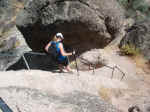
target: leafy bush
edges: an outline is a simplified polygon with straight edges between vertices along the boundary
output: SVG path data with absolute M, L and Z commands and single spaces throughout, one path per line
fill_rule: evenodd
M 131 44 L 125 44 L 127 45 L 123 45 L 121 48 L 121 53 L 126 54 L 124 55 L 136 56 L 140 54 L 140 50 L 133 45 Z
M 73 61 L 69 64 L 70 68 L 75 69 L 76 67 L 76 63 L 77 62 Z
M 127 8 L 128 4 L 128 0 L 118 0 L 119 3 L 126 8 Z
M 145 0 L 134 0 L 133 5 L 133 9 L 138 10 L 143 13 L 146 13 L 149 9 L 150 5 L 148 5 L 148 4 L 143 1 Z
M 141 13 L 145 13 L 149 12 L 150 5 L 145 2 L 145 0 L 133 0 L 129 2 L 128 0 L 117 0 L 122 6 L 128 10 L 130 10 L 131 9 L 136 11 L 137 10 L 141 12 Z

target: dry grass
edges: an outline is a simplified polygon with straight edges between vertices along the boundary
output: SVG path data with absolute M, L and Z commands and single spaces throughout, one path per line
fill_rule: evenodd
M 101 87 L 98 92 L 101 98 L 102 98 L 106 101 L 111 103 L 111 99 L 112 93 L 110 88 Z
M 140 54 L 140 52 L 139 48 L 136 48 L 136 46 L 132 44 L 125 44 L 127 45 L 123 45 L 120 49 L 120 52 L 125 55 L 130 56 L 136 56 Z
M 133 56 L 132 58 L 136 64 L 137 67 L 142 68 L 143 71 L 149 74 L 150 72 L 150 65 L 149 61 L 145 59 L 143 55 L 139 54 L 141 55 Z
M 76 63 L 77 62 L 73 61 L 69 64 L 70 68 L 74 69 L 75 67 L 76 69 Z
M 138 67 L 143 67 L 145 65 L 146 61 L 142 55 L 136 55 L 138 56 L 133 56 L 132 58 L 135 62 Z
M 17 2 L 12 5 L 16 8 L 23 9 L 24 8 L 24 4 L 20 2 Z
M 114 88 L 110 88 L 100 87 L 99 91 L 98 92 L 101 98 L 102 98 L 106 101 L 110 103 L 114 103 L 112 102 L 112 98 L 118 99 L 119 98 L 124 96 L 124 92 L 128 90 L 119 89 L 118 87 L 118 89 Z
M 149 74 L 150 74 L 150 64 L 148 60 L 144 58 L 144 57 L 141 52 L 140 52 L 138 48 L 135 48 L 135 46 L 131 44 L 129 45 L 125 45 L 121 50 L 120 48 L 121 53 L 123 53 L 134 61 L 137 67 L 140 68 L 145 72 Z

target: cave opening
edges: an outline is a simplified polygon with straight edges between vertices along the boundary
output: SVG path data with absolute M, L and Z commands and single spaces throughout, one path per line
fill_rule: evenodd
M 99 31 L 94 31 L 89 28 L 85 23 L 70 21 L 72 22 L 60 21 L 56 21 L 55 24 L 44 26 L 40 23 L 42 22 L 38 22 L 32 26 L 24 27 L 18 27 L 19 31 L 20 30 L 24 37 L 28 45 L 32 50 L 34 52 L 36 52 L 45 53 L 44 49 L 47 44 L 53 37 L 57 32 L 61 32 L 63 34 L 64 38 L 63 44 L 66 51 L 69 52 L 73 49 L 76 51 L 76 55 L 79 56 L 83 53 L 92 49 L 98 48 L 96 49 L 103 48 L 106 44 L 106 43 L 103 36 L 100 36 Z M 48 68 L 52 67 L 50 64 L 52 61 L 53 60 L 46 55 L 37 55 L 29 53 L 24 54 L 24 55 L 31 69 L 32 69 L 52 70 Z M 7 69 L 8 70 L 12 70 L 27 69 L 27 68 L 23 59 L 22 57 L 19 61 L 12 66 Z M 71 56 L 70 61 L 72 61 L 75 59 L 72 57 Z
M 61 32 L 63 34 L 64 38 L 64 39 L 63 43 L 66 50 L 72 49 L 72 48 L 77 50 L 79 54 L 80 54 L 91 49 L 98 48 L 102 48 L 106 45 L 106 41 L 102 35 L 101 37 L 99 31 L 94 31 L 89 28 L 85 23 L 71 21 L 71 22 L 60 21 L 56 21 L 55 24 L 51 24 L 46 26 L 41 25 L 41 22 L 37 22 L 35 25 L 27 27 L 28 28 L 18 27 L 24 36 L 25 39 L 30 48 L 34 51 L 39 52 L 43 52 L 44 50 L 44 48 L 49 41 L 51 41 L 54 36 L 57 32 Z

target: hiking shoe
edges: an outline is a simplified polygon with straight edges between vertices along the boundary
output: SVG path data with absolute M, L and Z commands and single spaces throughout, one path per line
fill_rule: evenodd
M 65 73 L 65 71 L 61 69 L 60 68 L 59 73 Z
M 63 73 L 69 73 L 73 74 L 75 72 L 73 70 L 67 71 L 69 70 L 63 69 Z

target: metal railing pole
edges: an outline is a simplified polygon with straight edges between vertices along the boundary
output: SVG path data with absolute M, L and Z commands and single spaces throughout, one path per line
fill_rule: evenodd
M 24 61 L 28 70 L 30 70 L 29 64 L 28 64 L 26 59 L 25 58 L 23 54 L 22 56 Z

